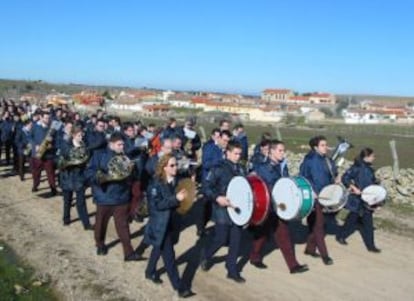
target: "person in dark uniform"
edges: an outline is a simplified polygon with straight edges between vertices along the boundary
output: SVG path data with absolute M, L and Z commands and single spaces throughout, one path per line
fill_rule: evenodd
M 0 135 L 1 142 L 4 147 L 6 156 L 6 165 L 12 164 L 11 163 L 11 153 L 13 145 L 14 125 L 14 121 L 9 111 L 5 111 L 2 117 L 2 121 L 0 125 L 0 129 L 1 137 Z
M 345 223 L 336 237 L 336 239 L 340 244 L 347 245 L 346 238 L 352 234 L 355 231 L 359 218 L 362 222 L 361 236 L 366 247 L 370 252 L 379 253 L 381 250 L 376 247 L 374 241 L 373 214 L 375 209 L 363 204 L 361 197 L 362 190 L 368 186 L 378 183 L 373 169 L 372 164 L 375 159 L 375 152 L 370 148 L 364 148 L 355 160 L 353 165 L 346 171 L 342 177 L 342 182 L 346 187 L 351 189 L 351 193 L 348 198 L 346 208 L 350 211 L 346 218 Z
M 322 207 L 318 201 L 317 197 L 323 187 L 335 183 L 339 183 L 340 179 L 338 178 L 336 166 L 332 159 L 327 156 L 328 150 L 327 139 L 323 136 L 316 136 L 310 139 L 309 144 L 311 149 L 304 159 L 300 167 L 300 175 L 308 180 L 312 186 L 315 200 L 314 210 L 307 218 L 309 233 L 305 250 L 305 254 L 313 257 L 317 257 L 321 256 L 324 264 L 329 265 L 333 264 L 333 260 L 329 256 L 325 241 L 324 218 Z M 319 254 L 316 251 L 318 248 Z
M 221 161 L 225 158 L 225 150 L 231 138 L 231 131 L 224 131 L 220 132 L 218 128 L 212 131 L 211 135 L 211 139 L 204 144 L 202 152 L 202 172 L 201 183 L 203 184 L 208 174 L 214 167 L 218 166 Z M 200 213 L 200 217 L 197 221 L 197 235 L 201 236 L 205 234 L 205 227 L 208 222 L 211 218 L 212 210 L 212 206 L 213 202 L 204 195 L 200 200 L 199 199 L 201 208 Z
M 17 170 L 21 181 L 24 181 L 25 167 L 25 163 L 30 155 L 31 149 L 31 132 L 33 124 L 31 120 L 27 118 L 24 122 L 23 127 L 16 132 L 15 143 L 17 148 L 18 162 L 18 166 Z
M 250 159 L 249 166 L 250 170 L 255 170 L 256 166 L 267 161 L 268 159 L 271 141 L 272 140 L 268 140 L 264 139 L 266 140 L 261 140 L 260 144 L 258 146 L 258 152 L 254 152 L 253 156 Z
M 65 226 L 70 224 L 71 221 L 70 216 L 70 212 L 72 203 L 73 193 L 76 193 L 76 206 L 79 218 L 81 221 L 85 230 L 92 230 L 93 228 L 90 223 L 86 205 L 85 192 L 86 188 L 85 167 L 87 163 L 89 155 L 87 153 L 86 147 L 83 142 L 83 132 L 81 128 L 75 126 L 72 130 L 70 141 L 62 140 L 60 146 L 60 154 L 58 166 L 60 169 L 59 175 L 60 179 L 60 185 L 63 195 L 63 223 Z M 77 152 L 81 152 L 85 155 L 82 162 L 81 158 L 72 158 L 73 154 Z M 79 160 L 76 165 L 71 165 L 70 162 L 74 160 Z
M 127 155 L 130 160 L 134 162 L 134 167 L 133 171 L 131 175 L 131 195 L 130 210 L 129 215 L 130 221 L 134 220 L 143 222 L 143 217 L 139 216 L 138 211 L 139 206 L 142 198 L 143 197 L 141 183 L 141 177 L 143 166 L 141 158 L 144 154 L 142 148 L 138 146 L 136 146 L 135 141 L 136 136 L 134 131 L 134 127 L 132 123 L 127 122 L 123 124 L 123 134 L 125 146 L 125 155 Z M 136 164 L 141 162 L 142 164 Z
M 109 169 L 109 162 L 116 156 L 123 156 L 124 146 L 123 138 L 121 133 L 116 132 L 111 135 L 107 149 L 100 151 L 95 151 L 86 169 L 86 176 L 91 184 L 93 197 L 97 205 L 95 227 L 95 240 L 97 248 L 97 255 L 106 255 L 108 251 L 105 241 L 107 227 L 110 217 L 114 217 L 116 231 L 122 244 L 125 261 L 135 261 L 144 259 L 142 256 L 133 250 L 130 239 L 130 232 L 128 220 L 129 214 L 129 204 L 131 195 L 128 178 L 116 181 L 112 180 L 108 173 Z
M 85 141 L 89 151 L 90 151 L 91 155 L 92 156 L 95 151 L 104 150 L 107 146 L 107 142 L 105 134 L 105 120 L 103 119 L 98 119 L 95 125 L 94 130 L 87 131 L 86 134 Z
M 226 191 L 229 184 L 233 177 L 238 176 L 245 176 L 246 173 L 242 165 L 239 164 L 242 153 L 242 148 L 241 144 L 235 141 L 230 141 L 226 150 L 226 159 L 220 162 L 218 166 L 214 167 L 207 176 L 204 183 L 203 191 L 207 198 L 213 202 L 213 220 L 215 223 L 215 228 L 213 240 L 202 253 L 200 266 L 202 270 L 206 271 L 210 268 L 212 258 L 219 248 L 224 247 L 229 240 L 229 248 L 226 260 L 227 278 L 231 279 L 238 283 L 243 283 L 247 280 L 241 276 L 237 266 L 237 261 L 242 233 L 243 227 L 235 224 L 231 219 L 227 211 L 227 207 L 231 206 L 230 200 L 226 196 Z
M 176 193 L 177 181 L 177 161 L 173 154 L 167 154 L 160 158 L 156 170 L 155 177 L 148 190 L 149 219 L 145 231 L 144 242 L 149 245 L 153 246 L 145 273 L 146 278 L 157 284 L 163 283 L 156 271 L 157 262 L 162 255 L 167 274 L 172 286 L 178 293 L 180 297 L 189 297 L 194 294 L 188 288 L 184 288 L 178 272 L 175 256 L 174 244 L 178 242 L 180 227 L 180 218 L 176 210 L 180 202 L 184 200 L 188 193 L 184 189 Z
M 250 263 L 261 270 L 268 267 L 263 263 L 261 254 L 260 253 L 267 239 L 267 236 L 272 233 L 276 242 L 279 247 L 291 273 L 300 273 L 308 270 L 308 266 L 299 264 L 296 258 L 294 250 L 294 245 L 291 240 L 288 226 L 288 222 L 281 219 L 277 216 L 272 206 L 267 218 L 263 224 L 259 226 L 250 226 L 254 238 L 252 250 L 250 254 Z M 270 147 L 269 159 L 256 165 L 253 171 L 265 181 L 268 191 L 272 191 L 273 187 L 278 180 L 283 177 L 289 177 L 289 173 L 286 159 L 285 158 L 285 146 L 283 142 L 278 140 L 271 140 Z
M 38 123 L 33 126 L 31 139 L 33 147 L 32 148 L 32 157 L 31 162 L 33 182 L 32 192 L 38 191 L 38 187 L 40 183 L 41 171 L 45 169 L 47 176 L 48 181 L 51 191 L 51 196 L 57 195 L 55 175 L 55 169 L 54 165 L 56 150 L 55 146 L 56 140 L 55 132 L 54 132 L 50 123 L 50 113 L 44 111 L 41 118 Z M 42 156 L 40 158 L 37 154 L 42 144 L 47 138 L 49 141 L 49 145 Z

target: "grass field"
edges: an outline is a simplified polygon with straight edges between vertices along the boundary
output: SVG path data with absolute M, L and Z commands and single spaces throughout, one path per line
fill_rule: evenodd
M 46 282 L 46 284 L 41 282 L 34 277 L 35 273 L 33 269 L 21 264 L 14 253 L 4 242 L 0 241 L 0 300 L 5 301 L 31 301 L 44 300 L 53 301 L 58 299 Z

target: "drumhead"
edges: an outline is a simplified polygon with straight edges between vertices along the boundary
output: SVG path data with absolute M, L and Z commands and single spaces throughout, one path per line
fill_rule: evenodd
M 320 192 L 318 198 L 319 203 L 323 206 L 326 207 L 334 206 L 339 204 L 342 202 L 345 192 L 344 188 L 341 185 L 337 184 L 332 184 L 324 187 Z
M 227 207 L 227 210 L 231 220 L 237 225 L 242 226 L 246 225 L 250 220 L 252 216 L 253 212 L 253 193 L 249 183 L 246 178 L 239 176 L 235 176 L 230 182 L 227 189 L 226 196 L 230 201 L 235 208 Z
M 273 205 L 279 217 L 285 220 L 290 220 L 296 218 L 302 205 L 302 195 L 301 191 L 298 187 L 293 179 L 289 178 L 280 178 L 275 184 L 272 190 Z
M 383 187 L 379 185 L 370 185 L 365 188 L 362 192 L 361 196 L 362 200 L 366 202 L 367 204 L 371 206 L 382 202 L 386 199 L 387 193 L 386 189 Z

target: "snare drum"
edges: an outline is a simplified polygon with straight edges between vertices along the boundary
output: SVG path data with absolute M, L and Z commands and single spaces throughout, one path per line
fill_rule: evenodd
M 383 204 L 387 196 L 387 192 L 385 188 L 383 186 L 377 185 L 369 185 L 362 191 L 361 198 L 369 207 L 374 206 L 378 206 Z
M 246 225 L 250 220 L 253 214 L 254 205 L 253 202 L 253 192 L 251 187 L 248 181 L 245 177 L 237 176 L 232 178 L 227 188 L 226 197 L 229 199 L 232 206 L 227 208 L 227 210 L 231 220 L 237 225 L 242 226 Z
M 348 197 L 348 192 L 345 187 L 339 184 L 332 184 L 324 187 L 320 192 L 318 198 L 319 203 L 323 206 L 323 211 L 327 213 L 331 213 L 336 212 L 342 209 L 345 205 L 347 201 Z
M 312 188 L 309 182 L 303 177 L 291 177 L 289 178 L 280 178 L 275 184 L 272 190 L 273 205 L 277 214 L 281 219 L 285 220 L 302 219 L 306 217 L 311 213 L 314 203 Z

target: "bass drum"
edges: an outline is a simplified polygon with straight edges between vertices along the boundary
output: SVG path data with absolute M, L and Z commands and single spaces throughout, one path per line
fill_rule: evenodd
M 292 220 L 297 219 L 301 220 L 309 215 L 313 209 L 314 201 L 312 188 L 309 182 L 303 177 L 293 177 L 287 178 L 288 177 L 277 180 L 272 190 L 273 205 L 278 216 L 279 217 L 284 220 Z
M 262 224 L 266 219 L 269 212 L 270 206 L 270 197 L 268 189 L 265 182 L 256 174 L 251 174 L 246 177 L 248 181 L 253 193 L 253 206 L 254 204 L 253 213 L 250 221 L 250 225 L 257 226 Z
M 231 206 L 227 207 L 227 210 L 231 220 L 237 225 L 242 226 L 248 224 L 253 214 L 254 205 L 253 200 L 253 192 L 250 185 L 248 181 L 245 177 L 237 176 L 232 178 L 227 188 L 226 197 L 230 200 Z

